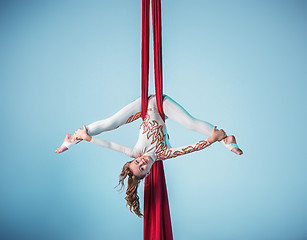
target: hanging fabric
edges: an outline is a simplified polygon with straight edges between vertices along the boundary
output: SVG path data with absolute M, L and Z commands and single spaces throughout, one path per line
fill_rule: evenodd
M 162 161 L 156 161 L 152 166 L 150 175 L 145 179 L 144 202 L 144 240 L 173 240 L 171 222 L 167 191 L 164 170 Z M 153 29 L 154 61 L 155 85 L 156 99 L 159 112 L 163 120 L 165 120 L 165 116 L 163 110 L 163 100 L 162 77 L 162 42 L 161 11 L 161 4 L 160 0 L 152 0 L 152 17 Z M 150 0 L 142 0 L 142 39 L 141 62 L 142 110 L 142 118 L 144 119 L 147 113 L 148 97 L 149 50 L 149 24 Z
M 165 121 L 165 116 L 163 110 L 163 98 L 162 77 L 162 36 L 161 15 L 161 0 L 152 0 L 152 13 L 153 31 L 153 35 L 154 57 L 154 63 L 155 83 L 156 97 L 158 109 L 161 116 L 164 121 Z
M 160 0 L 152 0 L 152 13 L 153 35 L 154 59 L 154 66 L 155 86 L 157 105 L 160 114 L 163 120 L 165 120 L 165 117 L 163 109 L 163 95 L 162 72 L 162 37 L 161 14 L 161 4 Z M 149 26 L 150 4 L 150 0 L 142 0 L 142 38 L 141 61 L 141 80 L 142 92 L 141 96 L 142 102 L 142 118 L 144 119 L 146 115 L 148 102 L 148 85 L 149 63 Z
M 173 240 L 170 213 L 167 192 L 164 172 L 162 160 L 159 161 L 155 162 L 151 169 L 151 173 L 145 180 L 144 203 L 144 240 Z
M 141 97 L 142 113 L 142 117 L 144 121 L 147 112 L 148 100 L 148 85 L 149 63 L 149 28 L 150 0 L 142 0 L 142 37 L 141 58 Z

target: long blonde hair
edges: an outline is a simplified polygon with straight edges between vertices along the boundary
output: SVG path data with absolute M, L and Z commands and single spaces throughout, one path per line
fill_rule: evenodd
M 146 176 L 139 177 L 135 176 L 130 169 L 130 163 L 133 161 L 129 161 L 124 165 L 121 173 L 119 177 L 119 183 L 117 186 L 121 185 L 119 190 L 122 190 L 124 187 L 124 181 L 127 176 L 128 176 L 128 185 L 127 187 L 125 200 L 127 201 L 127 205 L 129 205 L 131 213 L 133 209 L 133 212 L 139 217 L 143 217 L 143 215 L 140 211 L 140 207 L 139 198 L 137 191 L 140 181 Z

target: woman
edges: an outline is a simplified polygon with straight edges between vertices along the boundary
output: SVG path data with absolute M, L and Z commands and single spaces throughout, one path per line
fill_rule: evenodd
M 175 121 L 187 128 L 201 133 L 209 137 L 194 144 L 186 146 L 172 148 L 169 142 L 166 126 L 158 111 L 155 96 L 150 95 L 148 102 L 147 114 L 140 127 L 139 137 L 136 145 L 132 148 L 109 141 L 92 137 L 103 132 L 115 129 L 122 125 L 132 122 L 141 117 L 141 99 L 139 98 L 125 107 L 108 119 L 98 121 L 76 130 L 74 135 L 66 135 L 63 143 L 55 152 L 60 153 L 66 151 L 70 146 L 84 140 L 125 154 L 134 159 L 125 164 L 120 175 L 119 183 L 123 188 L 124 180 L 128 175 L 128 185 L 126 193 L 126 197 L 127 203 L 130 207 L 138 216 L 143 216 L 140 212 L 140 207 L 137 192 L 139 182 L 150 173 L 150 169 L 154 162 L 201 150 L 217 141 L 219 141 L 227 148 L 239 155 L 243 154 L 242 150 L 238 147 L 234 136 L 227 136 L 223 129 L 217 130 L 214 126 L 207 122 L 195 119 L 183 108 L 176 102 L 168 96 L 164 96 L 163 101 L 163 107 L 166 117 Z

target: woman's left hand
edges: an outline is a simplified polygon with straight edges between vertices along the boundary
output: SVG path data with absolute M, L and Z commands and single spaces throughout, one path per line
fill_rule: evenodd
M 78 140 L 86 140 L 90 138 L 91 137 L 87 134 L 87 130 L 85 125 L 83 125 L 83 129 L 79 128 L 80 129 L 76 130 L 74 135 L 77 141 Z

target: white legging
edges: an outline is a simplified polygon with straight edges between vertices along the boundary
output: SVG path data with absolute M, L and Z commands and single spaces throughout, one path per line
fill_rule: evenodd
M 141 117 L 141 97 L 126 106 L 109 118 L 102 120 L 94 122 L 86 126 L 87 130 L 89 136 L 94 136 L 107 131 L 113 130 L 125 124 L 127 124 Z M 206 136 L 210 137 L 212 134 L 214 126 L 206 121 L 199 120 L 190 115 L 183 107 L 171 98 L 169 96 L 165 96 L 163 103 L 163 107 L 166 117 L 171 119 L 180 124 L 188 129 L 204 134 Z M 227 148 L 231 150 L 235 146 L 230 144 L 225 144 L 224 140 L 221 141 L 221 143 Z M 63 145 L 69 148 L 77 142 L 73 143 L 64 142 Z M 106 142 L 113 144 L 117 144 L 107 141 Z

